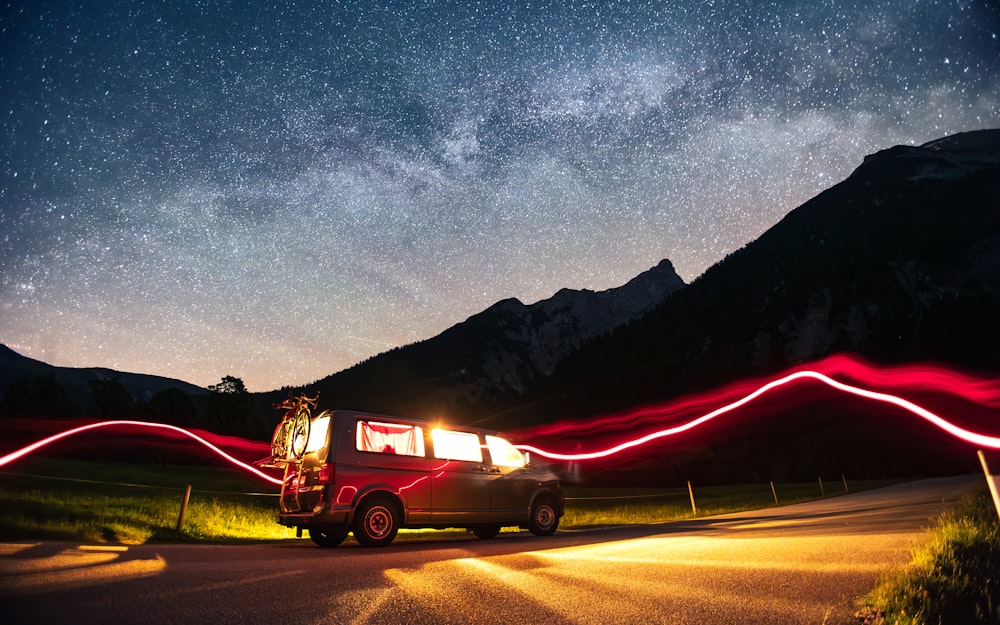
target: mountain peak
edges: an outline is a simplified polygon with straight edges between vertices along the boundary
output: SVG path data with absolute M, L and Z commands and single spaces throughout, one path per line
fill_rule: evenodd
M 987 130 L 972 131 L 959 133 L 938 139 L 922 144 L 921 148 L 937 151 L 991 151 L 995 153 L 1000 145 L 1000 129 L 985 129 Z
M 862 164 L 851 177 L 857 176 L 871 184 L 875 182 L 894 184 L 896 180 L 953 179 L 971 174 L 985 167 L 996 166 L 1000 161 L 1000 129 L 961 133 L 932 141 L 919 146 L 899 145 L 866 156 Z
M 540 379 L 550 375 L 558 364 L 593 339 L 637 318 L 657 305 L 674 291 L 685 285 L 669 260 L 664 260 L 623 285 L 602 291 L 561 289 L 549 298 L 528 306 L 515 299 L 502 300 L 475 317 L 475 326 L 483 333 L 478 336 L 467 336 L 464 344 L 469 345 L 479 343 L 482 347 L 475 351 L 479 367 L 460 366 L 467 374 L 474 369 L 480 372 L 474 385 L 495 392 L 522 392 Z M 462 323 L 451 330 L 463 332 Z
M 521 395 L 553 372 L 558 364 L 596 338 L 632 321 L 659 304 L 674 291 L 685 285 L 669 261 L 662 261 L 623 285 L 603 291 L 561 289 L 549 298 L 527 306 L 515 298 L 504 299 L 434 337 L 381 355 L 363 364 L 315 383 L 325 396 L 360 397 L 370 404 L 373 397 L 365 388 L 385 387 L 385 380 L 394 375 L 394 393 L 367 409 L 400 412 L 400 406 L 413 406 L 406 396 L 448 402 L 454 411 L 465 405 L 496 402 L 500 398 Z

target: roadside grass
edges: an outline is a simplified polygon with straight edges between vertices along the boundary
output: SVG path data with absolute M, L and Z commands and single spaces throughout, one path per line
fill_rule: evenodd
M 296 531 L 276 524 L 277 500 L 275 487 L 234 468 L 181 465 L 96 462 L 56 458 L 36 457 L 19 462 L 15 471 L 0 473 L 0 540 L 56 539 L 131 544 L 151 542 L 229 543 L 278 541 L 296 537 Z M 660 489 L 624 488 L 566 488 L 567 506 L 560 528 L 571 529 L 656 523 L 775 506 L 769 483 L 745 485 L 694 488 L 698 514 L 693 516 L 687 488 Z M 821 497 L 817 483 L 774 485 L 782 505 Z M 466 534 L 464 530 L 401 530 L 400 540 L 415 540 Z M 181 533 L 175 531 L 186 484 L 193 486 Z M 851 492 L 892 484 L 891 480 L 850 483 Z M 836 482 L 826 488 L 826 496 L 844 493 L 843 484 Z
M 17 465 L 17 472 L 0 473 L 0 540 L 54 539 L 133 544 L 152 542 L 262 542 L 292 538 L 296 532 L 275 523 L 277 498 L 272 486 L 232 468 L 130 463 L 105 463 L 40 457 L 25 460 Z M 182 532 L 175 531 L 187 483 L 193 485 Z
M 952 512 L 942 515 L 926 543 L 915 551 L 908 567 L 883 577 L 872 592 L 861 599 L 858 620 L 866 625 L 915 625 L 944 623 L 979 624 L 1000 624 L 1000 525 L 991 496 L 984 491 L 966 500 Z
M 565 488 L 566 513 L 559 526 L 563 528 L 581 528 L 665 522 L 772 507 L 776 506 L 770 483 L 693 487 L 696 514 L 692 512 L 691 495 L 686 487 L 669 489 L 611 488 Z M 780 506 L 846 493 L 842 482 L 838 481 L 825 486 L 822 493 L 818 482 L 774 484 Z M 901 480 L 866 480 L 848 483 L 850 493 L 896 484 Z

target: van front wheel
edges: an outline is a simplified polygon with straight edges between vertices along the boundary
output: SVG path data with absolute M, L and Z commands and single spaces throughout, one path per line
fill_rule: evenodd
M 358 508 L 355 515 L 353 526 L 354 537 L 360 544 L 366 547 L 381 547 L 390 544 L 394 539 L 398 531 L 400 515 L 395 505 L 383 499 L 365 500 Z
M 547 536 L 553 534 L 557 529 L 559 522 L 558 514 L 552 504 L 546 500 L 541 500 L 534 505 L 532 509 L 528 525 L 528 529 L 533 535 L 540 536 Z

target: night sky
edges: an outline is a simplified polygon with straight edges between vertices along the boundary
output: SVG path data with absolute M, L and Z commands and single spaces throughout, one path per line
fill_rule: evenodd
M 0 341 L 25 355 L 61 366 L 98 366 L 174 377 L 205 386 L 235 374 L 253 391 L 308 383 L 391 348 L 428 338 L 509 296 L 531 304 L 565 287 L 599 290 L 617 286 L 668 257 L 686 282 L 761 234 L 796 206 L 849 175 L 866 154 L 901 143 L 918 144 L 955 132 L 1000 126 L 1000 4 L 993 0 L 461 2 L 23 0 L 3 3 L 0 13 Z

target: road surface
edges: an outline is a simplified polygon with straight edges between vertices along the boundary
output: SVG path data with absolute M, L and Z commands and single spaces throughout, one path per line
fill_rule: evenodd
M 267 545 L 227 546 L 186 545 L 92 546 L 64 543 L 0 543 L 0 612 L 3 623 L 146 624 L 170 623 L 307 624 L 555 623 L 790 624 L 851 623 L 855 598 L 871 589 L 879 573 L 902 565 L 940 513 L 983 482 L 981 476 L 927 480 L 791 506 L 664 524 L 590 531 L 562 531 L 549 538 L 509 533 L 488 541 L 470 538 L 397 543 L 385 549 L 363 549 L 350 540 L 336 549 L 321 549 L 304 540 Z

